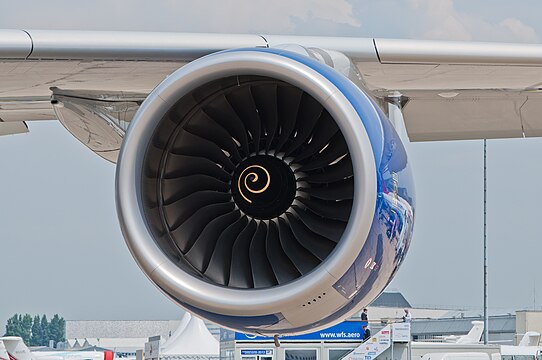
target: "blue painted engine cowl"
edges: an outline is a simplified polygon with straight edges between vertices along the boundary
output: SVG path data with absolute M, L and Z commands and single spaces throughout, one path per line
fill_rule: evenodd
M 233 50 L 209 55 L 184 66 L 166 79 L 148 96 L 136 115 L 124 139 L 117 170 L 117 207 L 122 230 L 131 253 L 148 278 L 171 299 L 196 315 L 240 332 L 268 335 L 311 332 L 337 323 L 370 303 L 387 285 L 402 262 L 411 241 L 414 216 L 414 198 L 412 180 L 404 147 L 388 119 L 369 96 L 339 72 L 309 57 L 279 49 L 254 48 Z

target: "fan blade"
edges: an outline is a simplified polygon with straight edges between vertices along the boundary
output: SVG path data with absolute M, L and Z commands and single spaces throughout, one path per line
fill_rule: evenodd
M 210 176 L 198 174 L 175 179 L 164 179 L 162 182 L 162 186 L 161 190 L 164 204 L 169 205 L 195 192 L 206 190 L 216 191 L 225 193 L 230 190 L 229 186 L 227 183 Z
M 337 133 L 331 140 L 328 145 L 320 153 L 304 163 L 298 170 L 299 172 L 309 171 L 325 167 L 329 165 L 348 154 L 348 147 L 344 138 L 341 133 Z
M 200 208 L 217 203 L 224 203 L 231 200 L 231 195 L 232 194 L 206 190 L 208 191 L 201 191 L 195 192 L 169 205 L 165 205 L 163 208 L 164 215 L 169 227 L 174 228 L 178 227 Z
M 303 209 L 296 205 L 293 205 L 292 207 L 301 220 L 311 231 L 337 243 L 339 242 L 343 232 L 346 226 L 346 223 L 341 222 L 334 220 L 324 219 L 316 215 L 307 209 Z
M 334 201 L 326 201 L 313 198 L 308 199 L 303 197 L 298 197 L 297 199 L 313 212 L 318 215 L 325 218 L 337 220 L 344 222 L 348 222 L 353 202 L 352 200 Z
M 207 175 L 227 182 L 231 180 L 231 175 L 220 167 L 214 162 L 205 158 L 181 155 L 169 154 L 165 164 L 165 169 L 163 177 L 165 179 L 173 179 L 196 174 Z
M 309 272 L 320 264 L 320 260 L 304 247 L 300 244 L 293 234 L 288 222 L 282 218 L 279 218 L 279 236 L 282 247 L 285 253 L 297 269 L 299 273 L 303 275 Z
M 256 222 L 252 219 L 241 232 L 234 243 L 231 255 L 232 257 L 230 275 L 228 286 L 240 288 L 250 288 L 254 287 L 250 261 L 250 245 L 257 228 Z
M 234 243 L 240 234 L 247 225 L 248 221 L 245 215 L 225 229 L 218 239 L 208 266 L 204 274 L 210 279 L 219 284 L 227 286 L 230 276 L 230 270 L 232 262 L 232 252 Z
M 268 152 L 276 133 L 278 125 L 277 102 L 277 86 L 273 84 L 274 85 L 265 85 L 253 86 L 251 89 L 258 112 L 265 125 L 266 141 L 265 146 L 266 152 Z
M 239 219 L 240 215 L 240 211 L 237 210 L 215 218 L 207 224 L 190 249 L 185 255 L 189 262 L 195 267 L 202 270 L 203 273 L 208 265 L 219 237 L 225 230 L 229 226 Z
M 294 162 L 300 162 L 311 156 L 316 154 L 326 146 L 330 140 L 339 130 L 336 124 L 330 114 L 327 111 L 323 113 L 314 129 L 312 136 L 308 145 L 302 148 L 295 158 Z
M 210 117 L 228 131 L 230 135 L 240 143 L 244 152 L 244 156 L 248 156 L 249 152 L 247 133 L 243 121 L 241 120 L 224 95 L 220 95 L 211 102 L 203 107 L 203 111 L 207 113 Z
M 184 127 L 185 130 L 199 137 L 210 141 L 218 145 L 222 149 L 226 151 L 238 162 L 239 162 L 241 158 L 236 145 L 231 136 L 225 129 L 213 120 L 206 114 L 200 110 L 194 116 Z
M 235 88 L 236 89 L 225 96 L 244 124 L 249 133 L 251 140 L 250 144 L 253 146 L 248 148 L 253 152 L 257 153 L 259 151 L 260 135 L 260 120 L 252 95 L 248 86 L 243 86 Z
M 278 284 L 271 265 L 267 257 L 266 248 L 266 239 L 267 227 L 264 222 L 260 222 L 250 245 L 250 260 L 254 285 L 255 288 L 268 287 L 273 286 Z
M 297 116 L 295 131 L 296 135 L 286 151 L 286 155 L 288 156 L 302 145 L 307 143 L 314 128 L 323 111 L 323 107 L 320 103 L 307 93 L 303 93 L 300 107 Z
M 301 275 L 300 273 L 283 250 L 279 236 L 279 232 L 276 223 L 273 221 L 269 221 L 266 244 L 267 257 L 272 267 L 275 276 L 279 284 L 287 283 L 297 278 Z
M 278 86 L 278 116 L 280 123 L 280 135 L 276 147 L 276 151 L 279 152 L 289 139 L 295 127 L 299 106 L 303 92 L 298 88 L 291 86 Z
M 179 249 L 184 253 L 188 252 L 204 229 L 212 220 L 222 215 L 232 212 L 234 208 L 234 204 L 230 202 L 226 203 L 213 204 L 202 208 L 197 211 L 176 229 L 171 229 L 172 237 L 174 238 Z
M 351 158 L 349 154 L 334 164 L 321 169 L 318 169 L 312 172 L 309 172 L 299 177 L 299 181 L 305 181 L 311 183 L 325 184 L 343 180 L 349 177 L 353 176 L 353 168 Z
M 315 187 L 317 186 L 305 187 L 301 187 L 296 190 L 303 192 L 323 200 L 340 200 L 353 199 L 354 195 L 354 179 L 355 178 L 351 177 L 346 179 L 328 184 L 325 186 Z
M 214 143 L 185 131 L 177 137 L 177 141 L 172 146 L 171 152 L 178 155 L 186 155 L 206 158 L 219 164 L 228 171 L 232 171 L 234 169 L 234 165 L 228 157 L 224 153 L 221 148 Z
M 332 241 L 311 231 L 299 218 L 292 214 L 287 212 L 286 215 L 293 234 L 301 246 L 302 246 L 310 252 L 321 261 L 325 260 L 337 244 Z

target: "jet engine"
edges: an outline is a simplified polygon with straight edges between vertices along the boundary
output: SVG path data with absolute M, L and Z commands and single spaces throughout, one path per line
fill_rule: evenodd
M 338 71 L 309 57 L 285 50 L 254 48 L 225 51 L 209 55 L 190 63 L 173 73 L 151 92 L 137 112 L 123 142 L 117 170 L 117 206 L 122 230 L 131 253 L 148 278 L 169 298 L 200 317 L 241 332 L 265 335 L 305 333 L 332 325 L 355 313 L 381 293 L 391 279 L 408 248 L 412 234 L 414 198 L 407 158 L 399 137 L 382 111 L 371 97 Z

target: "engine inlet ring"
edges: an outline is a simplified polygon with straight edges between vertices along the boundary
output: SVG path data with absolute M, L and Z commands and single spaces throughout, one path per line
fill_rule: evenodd
M 374 159 L 370 142 L 358 114 L 347 98 L 338 91 L 335 85 L 317 71 L 306 65 L 279 55 L 246 50 L 208 56 L 185 66 L 170 76 L 151 93 L 138 112 L 126 136 L 120 156 L 117 177 L 117 202 L 122 228 L 130 250 L 140 266 L 156 285 L 177 301 L 212 312 L 242 316 L 263 315 L 260 311 L 264 308 L 269 312 L 278 311 L 304 301 L 304 294 L 311 293 L 322 286 L 331 285 L 344 274 L 359 252 L 369 231 L 376 200 L 376 180 Z M 145 207 L 146 200 L 140 195 L 147 179 L 140 175 L 157 171 L 155 162 L 144 162 L 145 156 L 156 148 L 163 148 L 165 140 L 155 131 L 159 122 L 168 114 L 178 101 L 203 85 L 232 76 L 260 76 L 277 80 L 301 89 L 309 94 L 325 108 L 336 122 L 348 146 L 354 173 L 361 175 L 354 178 L 354 196 L 350 219 L 338 244 L 330 255 L 317 268 L 298 279 L 283 284 L 260 288 L 250 289 L 250 296 L 239 297 L 239 289 L 215 285 L 203 279 L 181 258 L 173 259 L 165 254 L 170 250 L 161 237 L 155 237 L 155 223 L 147 216 L 150 210 Z M 230 176 L 235 167 L 226 170 Z M 219 305 L 215 299 L 222 299 Z M 199 94 L 193 93 L 195 100 Z

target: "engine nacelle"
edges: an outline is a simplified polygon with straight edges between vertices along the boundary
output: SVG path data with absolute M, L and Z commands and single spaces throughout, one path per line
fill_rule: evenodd
M 413 223 L 413 190 L 405 151 L 396 133 L 383 113 L 365 93 L 337 71 L 308 57 L 287 51 L 255 48 L 226 51 L 206 56 L 183 67 L 164 80 L 147 98 L 137 113 L 125 137 L 117 169 L 117 206 L 122 230 L 130 251 L 148 278 L 176 303 L 200 317 L 241 332 L 267 335 L 309 332 L 332 325 L 353 314 L 378 296 L 391 279 L 409 246 Z

